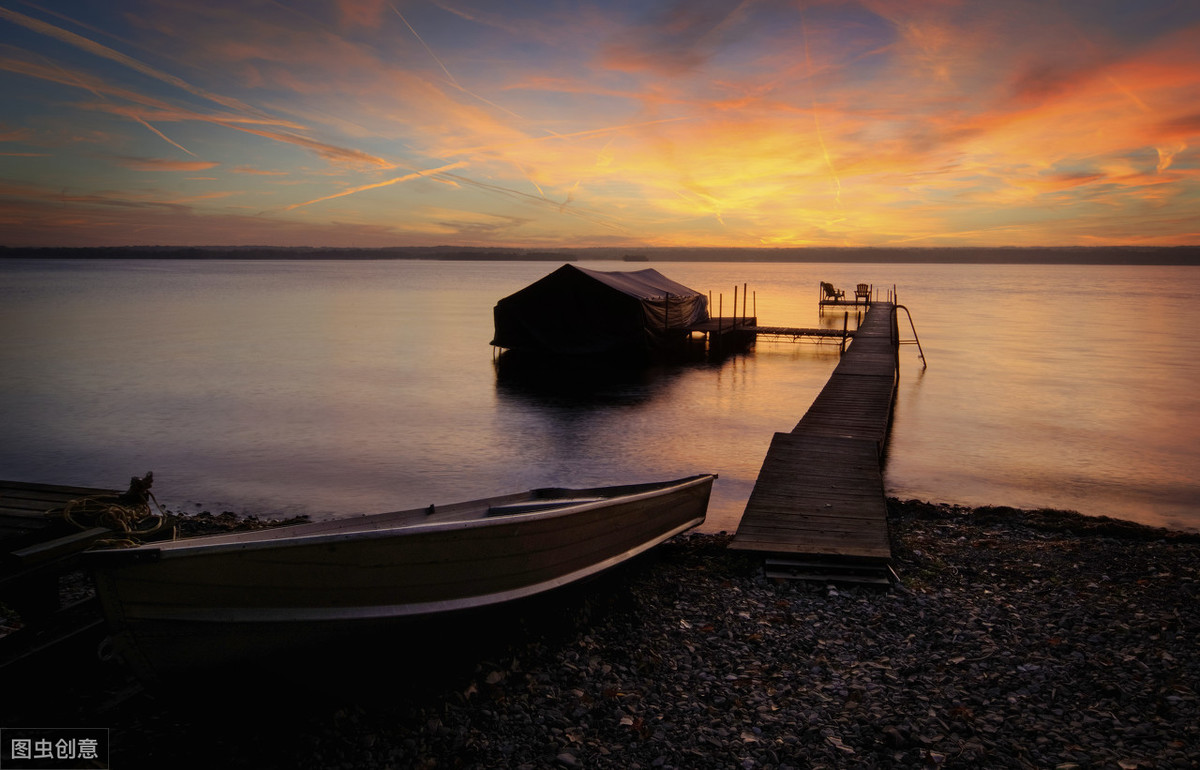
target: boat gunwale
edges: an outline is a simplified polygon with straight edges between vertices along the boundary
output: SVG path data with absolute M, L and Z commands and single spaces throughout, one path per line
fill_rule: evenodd
M 535 596 L 602 573 L 639 556 L 669 539 L 703 522 L 706 516 L 700 515 L 623 551 L 575 570 L 537 582 L 491 593 L 480 593 L 451 598 L 420 602 L 334 606 L 220 607 L 197 607 L 174 611 L 160 607 L 147 611 L 148 604 L 130 615 L 126 609 L 126 619 L 135 622 L 170 622 L 225 625 L 340 622 L 383 620 L 470 610 Z
M 567 492 L 593 492 L 650 486 L 642 491 L 576 504 L 569 503 L 549 510 L 488 516 L 486 507 L 481 507 L 479 514 L 471 518 L 436 522 L 403 523 L 375 528 L 294 535 L 286 535 L 287 527 L 243 533 L 211 535 L 142 545 L 130 548 L 98 549 L 85 553 L 95 569 L 116 568 L 145 561 L 254 550 L 263 550 L 380 539 L 434 532 L 444 532 L 468 529 L 485 529 L 513 524 L 559 518 L 620 503 L 639 502 L 714 481 L 717 474 L 699 474 L 666 482 L 577 489 L 560 488 Z M 527 492 L 448 504 L 456 507 L 487 506 L 493 502 L 536 493 L 539 488 Z M 425 509 L 417 508 L 381 514 L 369 514 L 364 519 L 420 513 Z M 235 537 L 242 534 L 248 537 L 224 542 L 211 542 L 216 539 Z

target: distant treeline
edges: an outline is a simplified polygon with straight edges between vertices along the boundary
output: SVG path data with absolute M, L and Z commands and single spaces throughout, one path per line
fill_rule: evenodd
M 1200 265 L 1200 246 L 1156 247 L 1128 246 L 1068 247 L 933 247 L 929 248 L 853 247 L 741 248 L 646 248 L 631 252 L 628 248 L 566 248 L 555 250 L 527 250 L 504 248 L 469 248 L 448 246 L 373 248 L 295 247 L 182 247 L 160 246 L 102 247 L 0 247 L 0 258 L 93 259 L 172 259 L 301 260 L 386 260 L 409 259 L 481 261 L 540 261 L 561 262 L 581 260 L 747 262 L 1058 264 Z
M 105 259 L 178 259 L 201 260 L 387 260 L 410 259 L 449 260 L 545 260 L 549 261 L 574 260 L 580 257 L 563 252 L 521 251 L 510 249 L 431 247 L 358 248 L 318 247 L 222 246 L 202 247 L 143 246 L 111 247 L 0 247 L 0 258 Z

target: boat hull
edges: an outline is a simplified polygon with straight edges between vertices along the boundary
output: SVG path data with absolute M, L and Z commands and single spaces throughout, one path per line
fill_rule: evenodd
M 713 477 L 705 475 L 636 493 L 549 510 L 304 536 L 243 542 L 233 538 L 184 547 L 146 548 L 100 555 L 93 572 L 117 650 L 145 678 L 159 677 L 181 668 L 254 659 L 278 650 L 322 643 L 398 621 L 472 610 L 534 596 L 597 575 L 704 521 Z

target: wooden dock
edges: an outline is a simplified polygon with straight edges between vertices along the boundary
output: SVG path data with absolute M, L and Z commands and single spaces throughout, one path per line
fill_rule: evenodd
M 819 308 L 823 309 L 828 307 L 843 308 L 857 308 L 861 310 L 865 310 L 869 308 L 873 301 L 868 298 L 860 297 L 849 299 L 842 298 L 836 299 L 819 299 L 818 304 Z
M 111 535 L 113 530 L 102 527 L 80 529 L 54 514 L 73 500 L 86 497 L 114 497 L 120 494 L 118 490 L 9 481 L 0 481 L 0 600 L 28 617 L 53 612 L 58 606 L 58 577 L 72 566 L 72 558 L 101 537 Z
M 844 344 L 855 335 L 856 331 L 848 329 L 818 328 L 753 326 L 746 329 L 759 337 L 771 337 L 789 340 L 794 342 L 803 341 L 823 342 L 828 341 Z
M 64 670 L 73 670 L 74 661 L 92 659 L 104 633 L 104 622 L 95 596 L 78 595 L 79 580 L 74 581 L 77 591 L 60 596 L 60 580 L 79 569 L 79 554 L 100 538 L 113 535 L 113 530 L 103 527 L 79 528 L 60 515 L 66 505 L 83 498 L 117 498 L 119 490 L 10 481 L 0 481 L 0 602 L 7 610 L 0 618 L 0 679 L 16 693 L 34 694 L 46 692 L 46 684 L 64 676 Z
M 64 553 L 86 548 L 97 537 L 111 533 L 110 529 L 99 527 L 81 530 L 53 514 L 74 500 L 86 497 L 117 497 L 120 490 L 9 481 L 0 481 L 0 563 L 12 566 L 42 561 Z
M 737 332 L 744 332 L 754 327 L 757 322 L 757 318 L 752 316 L 744 317 L 711 317 L 697 323 L 688 325 L 685 330 L 689 332 L 708 334 L 725 334 Z
M 704 345 L 711 354 L 722 354 L 747 348 L 752 344 L 756 337 L 752 330 L 757 322 L 757 317 L 745 316 L 721 317 L 709 317 L 703 321 L 687 326 L 685 330 L 690 338 L 697 334 L 702 336 Z
M 747 343 L 759 337 L 771 337 L 796 342 L 802 341 L 839 343 L 843 345 L 856 334 L 856 330 L 848 329 L 763 326 L 758 325 L 756 317 L 712 318 L 687 326 L 686 331 L 690 333 L 702 334 L 710 343 L 719 344 L 732 340 Z
M 730 548 L 764 553 L 768 575 L 775 576 L 888 584 L 891 576 L 891 556 L 881 464 L 897 382 L 897 337 L 892 303 L 873 302 L 828 383 L 793 430 L 774 437 Z

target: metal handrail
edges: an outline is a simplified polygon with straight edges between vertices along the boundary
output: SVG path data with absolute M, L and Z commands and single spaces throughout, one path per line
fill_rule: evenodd
M 917 344 L 919 355 L 923 365 L 923 368 L 927 368 L 927 362 L 920 343 L 911 314 L 907 307 L 896 303 L 893 307 L 893 328 L 895 331 L 897 345 L 902 344 Z M 914 339 L 910 341 L 899 339 L 898 322 L 898 309 L 903 309 L 908 317 L 910 323 L 910 327 L 913 333 Z

